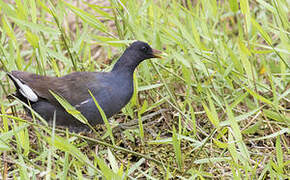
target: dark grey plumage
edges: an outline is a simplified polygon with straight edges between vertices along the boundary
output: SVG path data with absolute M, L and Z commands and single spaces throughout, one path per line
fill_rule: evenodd
M 112 116 L 118 112 L 128 103 L 132 96 L 134 88 L 133 87 L 133 73 L 135 69 L 143 60 L 151 58 L 159 58 L 160 51 L 152 49 L 148 44 L 140 41 L 137 41 L 128 47 L 110 72 L 75 72 L 62 77 L 53 77 L 37 75 L 32 73 L 17 71 L 12 71 L 11 73 L 7 73 L 14 83 L 17 90 L 15 96 L 26 103 L 30 100 L 31 107 L 45 119 L 49 122 L 52 121 L 54 112 L 56 112 L 56 124 L 59 125 L 76 129 L 81 129 L 87 127 L 64 110 L 64 109 L 53 96 L 49 91 L 50 90 L 61 96 L 65 99 L 85 116 L 91 125 L 103 123 L 101 116 L 92 98 L 88 92 L 89 89 L 98 102 L 108 118 Z M 31 113 L 27 110 L 29 115 Z

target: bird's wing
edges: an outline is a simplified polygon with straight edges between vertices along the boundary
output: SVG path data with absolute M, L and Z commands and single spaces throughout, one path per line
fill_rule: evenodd
M 32 101 L 35 102 L 39 97 L 45 99 L 54 104 L 58 104 L 57 100 L 53 96 L 49 91 L 50 90 L 61 96 L 68 101 L 71 105 L 75 105 L 80 103 L 80 102 L 84 101 L 90 97 L 88 91 L 91 82 L 98 84 L 98 81 L 95 73 L 91 72 L 77 72 L 61 77 L 57 77 L 43 76 L 31 73 L 19 71 L 12 71 L 8 76 L 12 79 L 18 90 L 23 96 Z M 101 85 L 96 87 L 102 88 Z

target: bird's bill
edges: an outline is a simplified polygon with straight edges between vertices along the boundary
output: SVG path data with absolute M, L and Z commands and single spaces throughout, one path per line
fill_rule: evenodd
M 162 51 L 160 51 L 156 49 L 152 49 L 152 53 L 155 59 L 156 58 L 162 58 L 161 54 L 163 54 Z

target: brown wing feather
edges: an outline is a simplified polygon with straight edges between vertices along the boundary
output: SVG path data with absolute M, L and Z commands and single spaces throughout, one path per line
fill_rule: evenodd
M 57 101 L 49 91 L 50 90 L 65 98 L 70 104 L 74 105 L 78 104 L 91 96 L 88 93 L 89 83 L 88 85 L 88 80 L 96 82 L 95 73 L 91 72 L 75 72 L 63 77 L 59 77 L 43 76 L 31 73 L 19 71 L 12 71 L 13 76 L 19 79 L 26 84 L 31 88 L 32 88 L 35 93 L 42 98 L 46 99 L 52 103 L 57 104 Z

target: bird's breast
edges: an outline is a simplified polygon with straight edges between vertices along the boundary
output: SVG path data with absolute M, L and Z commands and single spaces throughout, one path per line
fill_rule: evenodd
M 121 110 L 130 100 L 133 94 L 133 89 L 134 91 L 133 84 L 133 78 L 132 80 L 128 78 L 123 79 L 119 77 L 117 78 L 106 82 L 110 82 L 109 84 L 105 84 L 103 89 L 102 90 L 98 90 L 98 92 L 93 94 L 100 105 L 108 117 L 110 117 Z

